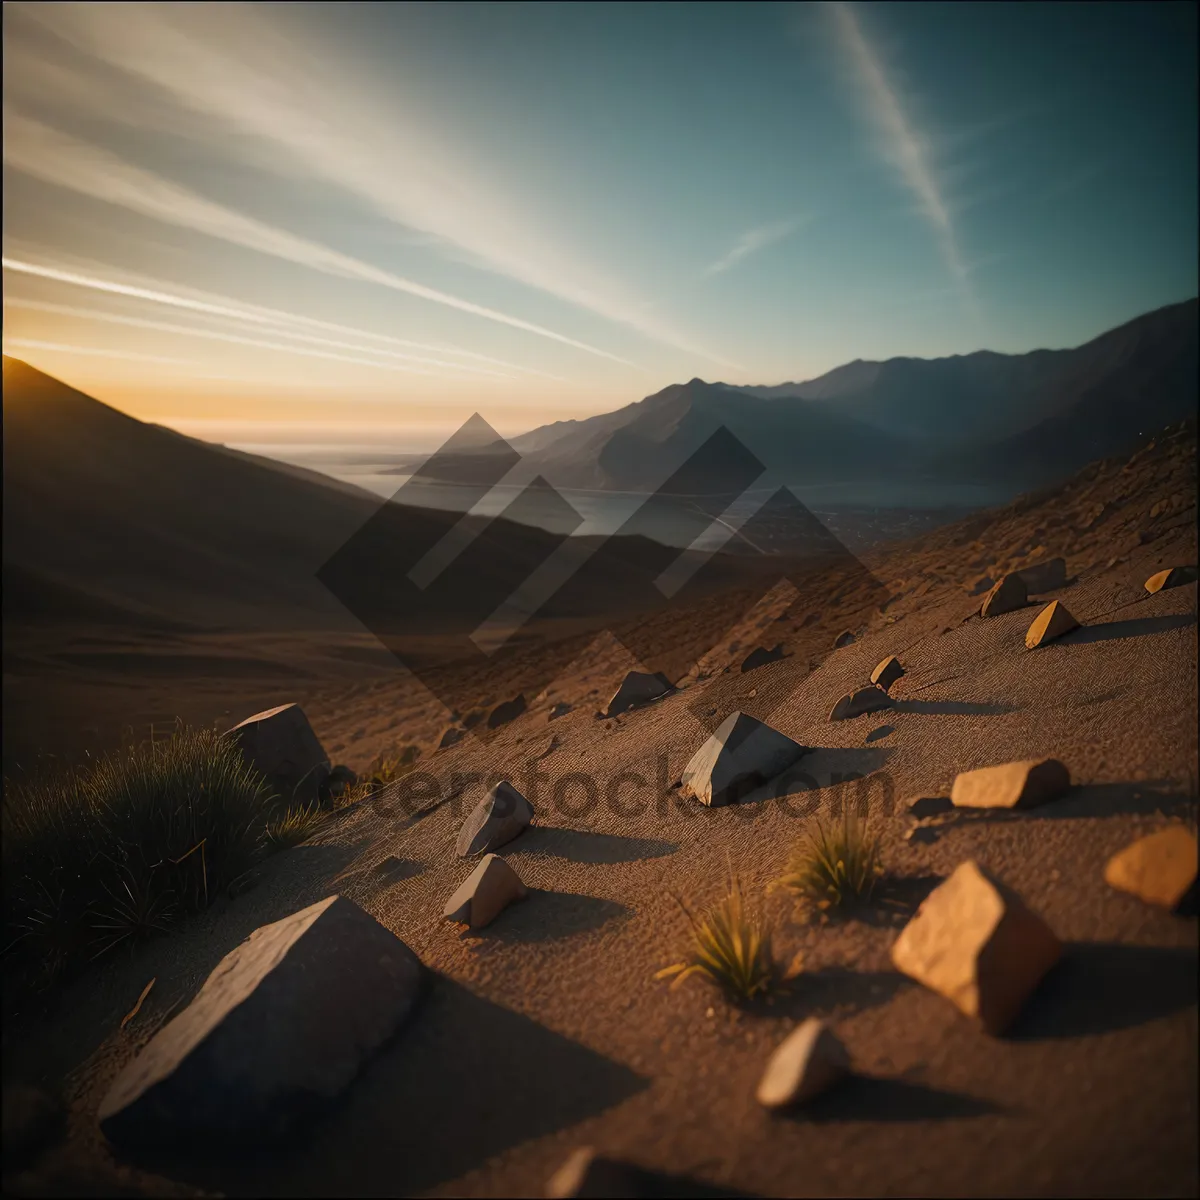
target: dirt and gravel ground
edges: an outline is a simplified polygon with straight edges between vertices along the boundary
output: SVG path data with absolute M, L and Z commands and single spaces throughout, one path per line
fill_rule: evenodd
M 437 975 L 423 1007 L 314 1132 L 286 1153 L 234 1164 L 197 1145 L 194 1159 L 120 1167 L 126 1185 L 148 1191 L 182 1185 L 233 1195 L 536 1195 L 577 1145 L 744 1193 L 771 1195 L 1196 1195 L 1198 1176 L 1197 924 L 1111 890 L 1101 878 L 1105 859 L 1135 838 L 1179 819 L 1195 827 L 1197 798 L 1196 584 L 1147 596 L 1142 582 L 1161 567 L 1196 563 L 1195 435 L 1178 435 L 1129 462 L 1101 465 L 1055 494 L 937 531 L 870 564 L 893 598 L 855 614 L 853 598 L 806 627 L 797 614 L 754 613 L 713 656 L 716 673 L 612 722 L 592 716 L 631 663 L 600 649 L 486 745 L 472 738 L 421 759 L 430 779 L 342 812 L 311 842 L 274 858 L 257 887 L 126 962 L 110 964 L 63 996 L 53 1016 L 19 1018 L 5 1027 L 5 1059 L 27 1076 L 64 1084 L 71 1104 L 70 1140 L 51 1163 L 112 1172 L 94 1114 L 115 1073 L 194 992 L 221 957 L 255 928 L 337 891 L 355 900 L 406 941 Z M 871 907 L 852 918 L 814 919 L 777 891 L 764 898 L 784 963 L 802 952 L 804 968 L 785 994 L 740 1010 L 698 979 L 672 992 L 654 973 L 682 956 L 688 926 L 674 894 L 697 906 L 719 897 L 731 866 L 758 897 L 778 875 L 807 815 L 866 795 L 889 875 Z M 987 1037 L 943 999 L 893 971 L 888 951 L 899 929 L 933 886 L 969 857 L 991 869 L 1051 925 L 1068 950 L 1006 1037 Z M 539 770 L 536 825 L 501 851 L 532 891 L 481 934 L 464 934 L 441 918 L 443 904 L 473 868 L 454 854 L 456 830 L 487 779 L 446 800 L 465 774 L 508 777 L 529 794 L 531 765 Z M 776 797 L 769 786 L 733 807 L 710 811 L 679 801 L 670 786 L 709 731 L 693 713 L 741 707 L 814 749 L 801 763 L 812 782 Z M 1067 797 L 1030 813 L 956 813 L 916 824 L 903 802 L 914 795 L 946 795 L 958 770 L 1046 754 L 1066 762 L 1074 785 Z M 825 1015 L 852 1053 L 857 1076 L 797 1114 L 771 1115 L 755 1104 L 754 1087 L 771 1051 L 799 1019 Z M 428 746 L 446 724 L 444 711 L 389 682 L 309 700 L 314 726 L 339 758 L 363 767 L 401 704 L 412 717 L 404 735 Z M 1023 646 L 1036 606 L 987 620 L 978 617 L 977 577 L 1060 552 L 1067 557 L 1069 585 L 1045 597 L 1062 599 L 1085 628 L 1035 652 Z M 829 708 L 889 653 L 898 653 L 908 673 L 894 688 L 895 708 L 832 724 Z M 782 640 L 791 656 L 743 675 L 736 668 L 748 647 Z M 136 1019 L 118 1026 L 150 978 L 157 981 Z M 856 630 L 854 643 L 829 653 L 832 629 Z M 549 707 L 565 699 L 575 710 L 550 722 Z

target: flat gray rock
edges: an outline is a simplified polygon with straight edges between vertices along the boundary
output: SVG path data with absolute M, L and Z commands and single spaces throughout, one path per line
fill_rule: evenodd
M 237 742 L 247 763 L 263 774 L 283 799 L 307 804 L 319 801 L 321 788 L 331 771 L 330 761 L 300 706 L 293 702 L 252 715 L 229 730 L 225 736 Z
M 671 682 L 661 673 L 650 673 L 630 671 L 612 698 L 604 715 L 610 718 L 664 696 L 672 690 Z
M 781 774 L 808 752 L 807 748 L 748 714 L 734 711 L 694 755 L 685 768 L 682 778 L 683 793 L 710 807 L 722 806 L 736 801 L 749 792 Z
M 259 928 L 217 965 L 189 1006 L 162 1028 L 116 1079 L 98 1110 L 103 1134 L 117 1146 L 202 1142 L 210 1138 L 214 1146 L 257 1144 L 287 1134 L 335 1098 L 349 1085 L 369 1057 L 401 1027 L 419 998 L 425 970 L 409 947 L 362 909 L 343 897 L 331 896 L 280 921 Z
M 528 800 L 508 782 L 501 782 L 481 801 L 463 824 L 456 845 L 456 852 L 461 858 L 492 851 L 517 837 L 533 820 L 534 812 Z

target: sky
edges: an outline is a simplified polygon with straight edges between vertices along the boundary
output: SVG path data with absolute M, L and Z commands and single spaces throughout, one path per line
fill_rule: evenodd
M 505 434 L 615 408 L 692 377 L 755 385 L 813 378 L 849 360 L 1075 346 L 1139 314 L 1197 294 L 1197 37 L 1195 4 L 153 4 L 4 3 L 4 350 L 136 416 L 230 443 L 409 441 L 430 446 L 476 411 Z

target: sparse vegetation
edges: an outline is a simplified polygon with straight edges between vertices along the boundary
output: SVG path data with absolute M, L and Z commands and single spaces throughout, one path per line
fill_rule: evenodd
M 317 804 L 290 806 L 282 816 L 268 821 L 262 834 L 262 842 L 268 851 L 275 851 L 297 845 L 311 837 L 327 815 Z
M 263 777 L 246 765 L 237 747 L 212 730 L 179 728 L 170 737 L 130 746 L 77 767 L 5 785 L 3 801 L 3 952 L 33 971 L 41 984 L 53 983 L 74 968 L 149 935 L 166 931 L 184 915 L 203 909 L 251 866 L 264 849 L 261 836 L 275 799 Z
M 737 1000 L 748 1000 L 771 989 L 782 975 L 774 957 L 769 924 L 764 914 L 747 901 L 740 879 L 732 872 L 727 894 L 700 917 L 694 916 L 681 899 L 676 897 L 690 923 L 692 944 L 688 958 L 656 973 L 656 980 L 674 976 L 671 988 L 675 988 L 695 974 L 703 975 Z
M 883 871 L 878 838 L 848 805 L 841 823 L 831 822 L 828 826 L 818 818 L 810 822 L 790 856 L 785 873 L 776 883 L 800 898 L 811 902 L 821 909 L 841 908 L 867 901 Z

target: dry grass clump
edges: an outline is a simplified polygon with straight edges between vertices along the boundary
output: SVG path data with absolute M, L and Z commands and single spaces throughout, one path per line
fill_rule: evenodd
M 773 953 L 770 925 L 763 913 L 748 902 L 738 876 L 731 873 L 730 884 L 725 896 L 698 917 L 692 914 L 680 898 L 676 897 L 691 925 L 691 947 L 687 959 L 657 972 L 655 979 L 674 977 L 671 987 L 676 988 L 688 978 L 698 974 L 707 978 L 737 1000 L 746 1001 L 771 989 L 782 976 Z
M 827 825 L 818 818 L 811 821 L 790 855 L 785 872 L 776 884 L 823 910 L 844 908 L 867 901 L 883 872 L 878 837 L 848 807 L 840 824 L 833 822 Z
M 253 865 L 264 849 L 259 839 L 275 799 L 264 778 L 246 764 L 237 745 L 212 730 L 179 728 L 169 738 L 131 746 L 76 767 L 14 783 L 6 781 L 3 799 L 3 951 L 25 970 L 30 968 L 40 984 L 54 983 L 66 972 L 148 935 L 166 931 L 183 916 L 201 910 Z
M 291 806 L 279 817 L 268 821 L 261 836 L 262 843 L 268 851 L 275 851 L 301 844 L 314 834 L 327 815 L 317 803 Z

